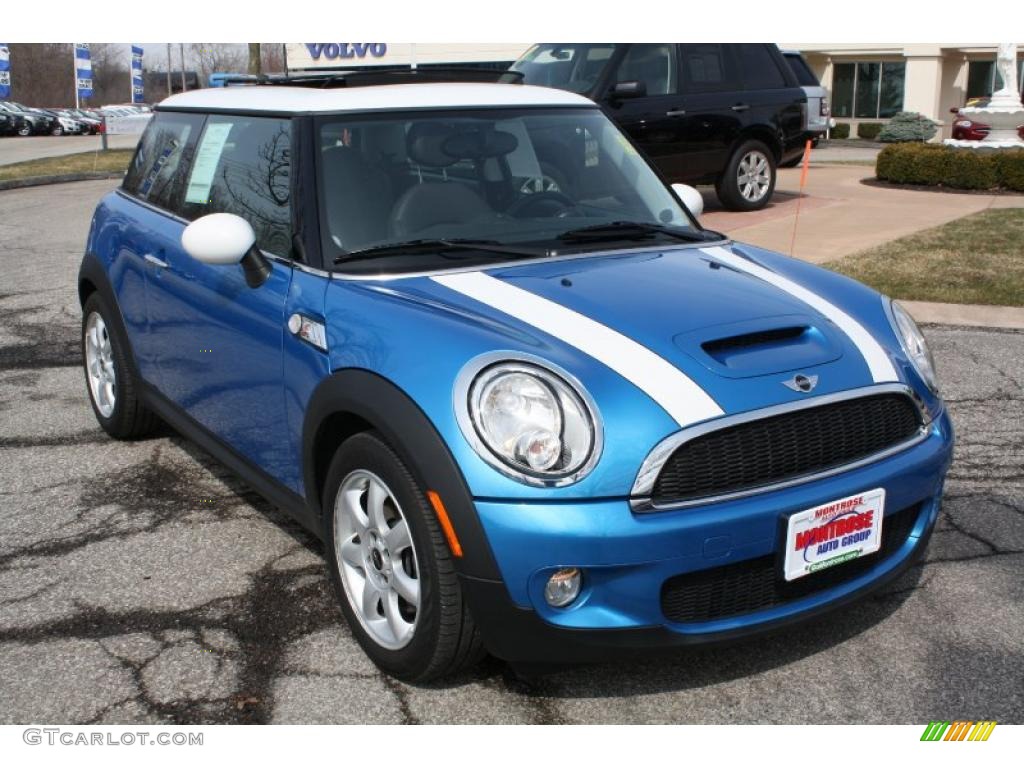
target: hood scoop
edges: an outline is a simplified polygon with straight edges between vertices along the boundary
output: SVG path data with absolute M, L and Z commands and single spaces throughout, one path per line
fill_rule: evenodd
M 717 374 L 731 378 L 744 378 L 809 368 L 836 360 L 842 355 L 842 348 L 830 324 L 820 318 L 796 315 L 765 318 L 709 327 L 673 337 L 676 346 Z

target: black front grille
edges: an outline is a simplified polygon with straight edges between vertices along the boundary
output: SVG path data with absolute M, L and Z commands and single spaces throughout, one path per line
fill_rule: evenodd
M 679 447 L 668 459 L 653 486 L 652 498 L 657 503 L 670 503 L 742 491 L 834 468 L 872 455 L 912 438 L 921 425 L 919 411 L 910 398 L 900 393 L 885 393 L 821 405 L 727 427 L 695 438 Z
M 680 623 L 708 621 L 751 613 L 789 602 L 843 583 L 865 572 L 903 546 L 917 519 L 922 505 L 918 504 L 886 516 L 883 522 L 881 548 L 876 552 L 789 582 L 782 578 L 780 566 L 775 554 L 670 578 L 662 585 L 661 606 L 667 620 Z

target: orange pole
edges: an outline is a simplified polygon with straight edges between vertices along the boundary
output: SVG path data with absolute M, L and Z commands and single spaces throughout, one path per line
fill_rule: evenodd
M 799 188 L 799 192 L 789 252 L 790 257 L 794 256 L 795 243 L 801 206 L 808 175 L 810 158 L 812 147 L 812 140 L 807 140 L 805 146 L 802 162 L 802 167 Z

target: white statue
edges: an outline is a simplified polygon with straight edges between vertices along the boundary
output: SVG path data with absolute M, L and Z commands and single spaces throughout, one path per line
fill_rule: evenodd
M 1015 43 L 998 44 L 997 53 L 996 68 L 1002 82 L 1002 87 L 993 94 L 991 105 L 996 106 L 1021 106 L 1017 77 L 1017 71 L 1018 65 L 1016 47 Z

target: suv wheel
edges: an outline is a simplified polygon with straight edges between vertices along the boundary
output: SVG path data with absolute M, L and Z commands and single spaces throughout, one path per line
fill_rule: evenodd
M 141 437 L 152 431 L 157 422 L 156 418 L 137 398 L 138 387 L 127 359 L 127 341 L 121 338 L 111 320 L 112 314 L 98 293 L 92 293 L 83 306 L 82 349 L 88 393 L 95 415 L 101 427 L 111 436 L 122 440 Z
M 445 538 L 424 493 L 396 453 L 373 432 L 355 435 L 340 446 L 331 463 L 323 492 L 328 560 L 343 614 L 361 647 L 382 670 L 403 680 L 421 682 L 447 675 L 476 662 L 484 654 L 480 638 L 462 595 Z
M 754 140 L 744 142 L 738 147 L 730 159 L 716 185 L 716 189 L 719 199 L 727 209 L 739 211 L 750 211 L 763 208 L 771 198 L 776 182 L 776 170 L 772 152 L 761 142 Z

